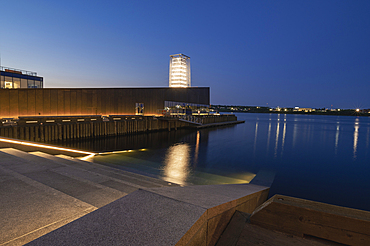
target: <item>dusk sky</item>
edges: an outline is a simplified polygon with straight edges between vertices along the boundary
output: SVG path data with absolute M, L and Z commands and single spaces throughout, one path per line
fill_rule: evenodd
M 191 57 L 192 86 L 211 87 L 211 104 L 299 107 L 334 108 L 370 108 L 370 0 L 346 0 L 234 1 L 140 1 L 69 1 L 13 0 L 1 2 L 1 29 L 0 42 L 1 66 L 34 71 L 44 78 L 46 88 L 83 87 L 168 87 L 169 55 L 182 53 Z

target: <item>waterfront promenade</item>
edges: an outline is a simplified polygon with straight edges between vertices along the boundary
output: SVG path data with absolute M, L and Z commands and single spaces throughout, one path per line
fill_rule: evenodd
M 39 151 L 27 153 L 13 148 L 1 148 L 0 153 L 0 167 L 2 207 L 0 214 L 3 222 L 0 232 L 1 245 L 67 245 L 79 244 L 84 245 L 223 245 L 235 245 L 269 243 L 276 245 L 335 245 L 335 242 L 358 245 L 365 245 L 370 242 L 370 237 L 366 228 L 370 227 L 370 212 L 344 208 L 276 195 L 264 204 L 269 192 L 269 187 L 254 184 L 254 180 L 249 184 L 191 186 L 181 187 L 175 184 L 93 163 L 63 155 L 52 155 Z M 256 182 L 261 183 L 261 178 L 255 177 Z M 315 240 L 311 238 L 302 238 L 306 235 L 312 236 Z
M 0 245 L 23 245 L 66 224 L 70 225 L 30 244 L 31 245 L 69 245 L 73 244 L 94 245 L 120 245 L 124 242 L 144 245 L 173 245 L 180 241 L 180 245 L 185 245 L 190 242 L 209 242 L 211 246 L 215 244 L 235 211 L 240 210 L 250 213 L 268 197 L 268 187 L 256 185 L 228 185 L 180 187 L 176 184 L 92 163 L 63 155 L 54 156 L 40 151 L 27 153 L 13 148 L 1 148 L 0 153 L 0 166 L 2 207 L 0 214 L 3 222 L 0 232 Z M 71 224 L 69 223 L 83 216 L 83 219 Z

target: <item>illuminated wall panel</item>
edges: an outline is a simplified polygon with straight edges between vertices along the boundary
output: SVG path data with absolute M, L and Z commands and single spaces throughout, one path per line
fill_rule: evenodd
M 45 89 L 19 89 L 15 90 L 5 89 L 0 89 L 0 118 L 16 118 L 19 116 L 51 116 L 74 115 L 106 115 L 123 114 L 134 115 L 135 111 L 136 103 L 143 103 L 145 108 L 144 115 L 156 115 L 164 109 L 166 101 L 178 102 L 196 104 L 209 105 L 210 101 L 210 92 L 209 87 L 190 87 L 188 88 L 117 88 L 59 89 L 55 88 Z
M 183 54 L 176 54 L 174 55 L 170 55 L 170 61 L 169 82 L 169 87 L 189 87 L 191 86 L 191 82 L 190 61 L 190 57 L 187 56 Z

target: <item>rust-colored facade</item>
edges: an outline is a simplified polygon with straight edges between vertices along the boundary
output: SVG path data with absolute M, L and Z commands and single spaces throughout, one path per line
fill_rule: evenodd
M 131 115 L 135 114 L 135 107 L 136 103 L 144 103 L 144 115 L 153 115 L 158 114 L 159 110 L 164 109 L 164 101 L 171 101 L 187 103 L 209 105 L 210 103 L 210 87 L 190 87 L 188 88 L 75 88 L 21 89 L 0 89 L 0 118 L 16 118 L 19 116 L 52 116 L 75 115 Z

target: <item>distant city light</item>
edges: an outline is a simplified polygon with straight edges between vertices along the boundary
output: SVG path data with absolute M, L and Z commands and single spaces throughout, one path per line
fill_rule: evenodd
M 357 107 L 356 112 L 359 112 L 361 110 L 358 108 Z

